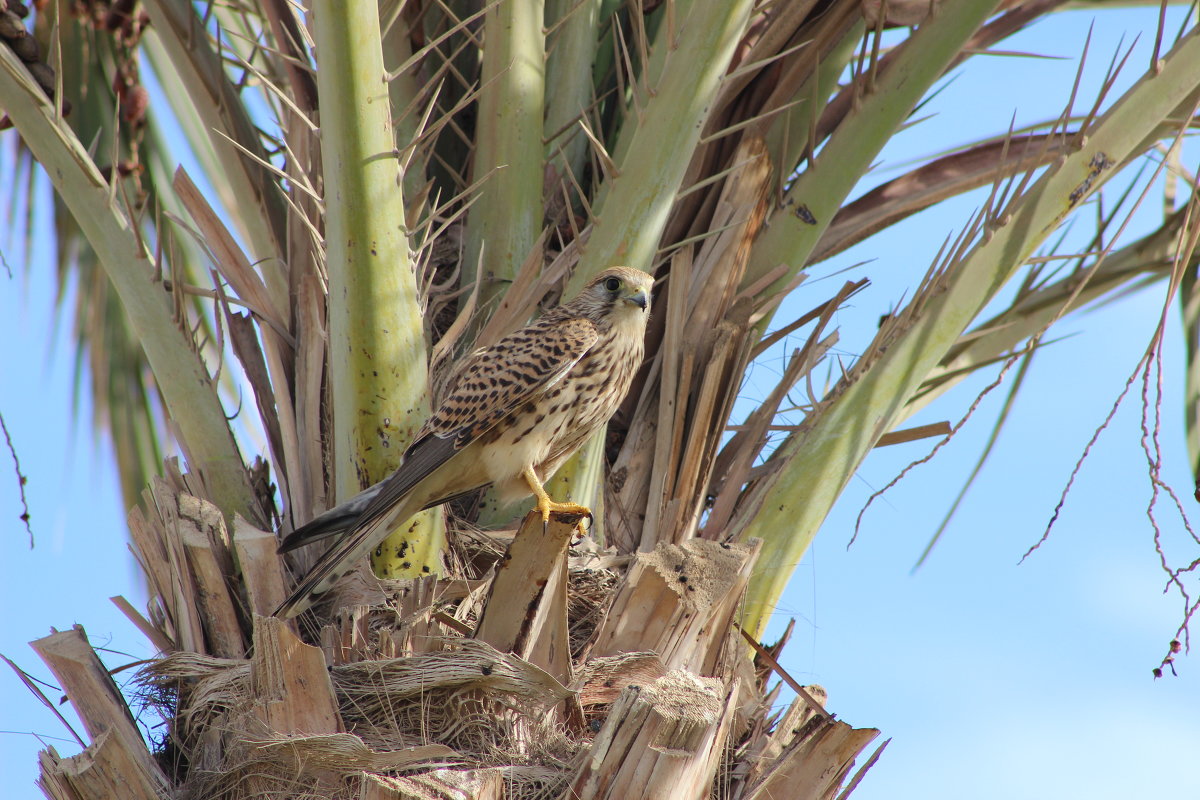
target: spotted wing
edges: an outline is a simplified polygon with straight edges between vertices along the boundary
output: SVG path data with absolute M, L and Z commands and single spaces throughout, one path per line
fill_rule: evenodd
M 531 326 L 509 335 L 494 345 L 479 350 L 465 361 L 451 380 L 444 400 L 422 429 L 397 471 L 380 485 L 380 490 L 358 519 L 359 526 L 386 512 L 424 478 L 481 435 L 559 382 L 597 341 L 600 335 L 591 320 L 573 317 L 564 319 L 545 318 Z M 475 487 L 458 487 L 451 494 L 429 501 L 433 506 Z

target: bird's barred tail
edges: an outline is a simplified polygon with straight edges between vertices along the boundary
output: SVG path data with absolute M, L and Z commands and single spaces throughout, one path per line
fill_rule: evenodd
M 285 553 L 350 529 L 354 526 L 365 509 L 379 492 L 382 482 L 370 487 L 349 500 L 324 512 L 285 536 L 277 548 L 277 553 Z
M 353 572 L 358 566 L 400 523 L 404 523 L 420 509 L 409 498 L 405 498 L 390 512 L 366 523 L 363 527 L 352 530 L 320 557 L 289 598 L 274 611 L 273 616 L 286 619 L 296 616 L 317 602 L 343 578 Z

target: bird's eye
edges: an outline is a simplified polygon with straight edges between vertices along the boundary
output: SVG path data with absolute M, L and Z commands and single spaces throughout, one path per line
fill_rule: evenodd
M 610 292 L 617 292 L 621 287 L 621 283 L 619 279 L 615 277 L 609 277 L 604 282 L 604 288 Z

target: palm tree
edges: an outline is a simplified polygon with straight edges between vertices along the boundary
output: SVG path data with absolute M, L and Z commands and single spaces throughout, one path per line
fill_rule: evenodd
M 1121 96 L 1083 100 L 1036 130 L 989 132 L 848 203 L 876 156 L 946 72 L 1059 6 L 1059 1 L 925 3 L 547 0 L 290 4 L 277 0 L 199 5 L 172 0 L 41 5 L 27 35 L 20 4 L 6 0 L 0 105 L 56 188 L 61 264 L 93 289 L 74 311 L 103 419 L 115 434 L 133 541 L 151 590 L 149 610 L 124 609 L 162 653 L 141 677 L 170 732 L 151 752 L 80 628 L 34 643 L 78 709 L 92 742 L 80 757 L 43 752 L 41 785 L 49 797 L 159 796 L 566 797 L 832 797 L 853 787 L 880 750 L 852 769 L 878 731 L 854 728 L 826 713 L 820 688 L 795 685 L 758 639 L 788 575 L 870 448 L 930 431 L 901 431 L 907 417 L 978 368 L 1024 359 L 1056 321 L 1098 297 L 1166 275 L 1190 289 L 1194 229 L 1188 207 L 1139 242 L 1103 242 L 1059 272 L 1030 257 L 1109 180 L 1191 126 L 1200 94 L 1200 37 L 1162 30 L 1151 68 Z M 268 616 L 308 560 L 275 555 L 276 536 L 389 473 L 428 411 L 448 365 L 619 262 L 659 276 L 647 363 L 618 416 L 548 486 L 596 511 L 589 539 L 572 549 L 566 521 L 544 526 L 482 494 L 421 515 L 379 549 L 374 566 L 296 626 Z M 985 205 L 941 251 L 862 356 L 822 390 L 837 309 L 862 286 L 850 281 L 792 320 L 775 320 L 781 304 L 814 265 L 943 198 L 990 185 Z M 751 361 L 797 331 L 806 339 L 751 413 L 734 420 L 734 400 Z M 794 688 L 797 700 L 774 716 L 775 674 Z M 1002 312 L 982 320 L 983 310 L 1009 285 L 1018 287 Z M 162 461 L 160 442 L 170 438 L 186 459 Z M 144 89 L 139 58 L 150 66 L 162 92 Z M 243 385 L 255 404 L 230 421 Z M 781 425 L 785 406 L 803 419 Z M 184 135 L 162 133 L 168 117 Z

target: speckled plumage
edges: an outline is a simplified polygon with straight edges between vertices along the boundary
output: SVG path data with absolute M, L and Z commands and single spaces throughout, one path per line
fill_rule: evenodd
M 400 467 L 391 476 L 291 533 L 280 546 L 281 552 L 348 531 L 317 563 L 275 615 L 293 616 L 308 607 L 369 554 L 393 529 L 417 512 L 492 483 L 509 499 L 536 494 L 543 513 L 571 504 L 557 504 L 545 497 L 541 484 L 614 414 L 627 391 L 643 356 L 645 326 L 650 310 L 651 275 L 619 266 L 600 273 L 574 300 L 552 309 L 530 325 L 460 361 L 447 384 L 446 397 L 417 434 Z

